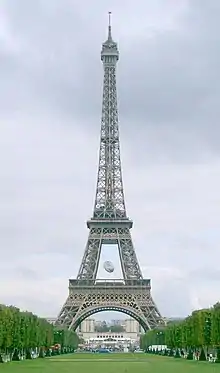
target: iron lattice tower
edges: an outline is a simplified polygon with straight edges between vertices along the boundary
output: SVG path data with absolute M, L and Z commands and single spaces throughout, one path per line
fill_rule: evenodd
M 126 313 L 138 320 L 145 330 L 153 328 L 164 322 L 151 296 L 151 287 L 149 279 L 143 279 L 132 241 L 130 232 L 133 222 L 127 217 L 124 197 L 120 151 L 116 80 L 116 66 L 119 56 L 117 44 L 112 38 L 110 16 L 109 12 L 108 39 L 102 44 L 101 59 L 103 63 L 104 74 L 101 127 L 99 161 L 97 183 L 93 217 L 86 223 L 89 230 L 89 236 L 80 268 L 76 280 L 69 279 L 69 295 L 57 319 L 56 324 L 75 329 L 85 318 L 94 313 L 103 310 L 118 310 Z M 104 244 L 117 244 L 123 276 L 123 280 L 114 280 L 110 282 L 106 280 L 101 281 L 96 280 L 102 245 Z

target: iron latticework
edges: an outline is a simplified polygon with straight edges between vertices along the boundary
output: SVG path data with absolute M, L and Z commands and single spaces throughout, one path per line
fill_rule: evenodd
M 108 40 L 102 45 L 101 60 L 103 61 L 104 73 L 103 95 L 102 108 L 101 134 L 100 139 L 100 149 L 98 173 L 96 194 L 94 210 L 94 218 L 103 219 L 107 219 L 126 218 L 126 213 L 123 189 L 121 164 L 120 155 L 119 130 L 118 125 L 117 95 L 116 84 L 116 64 L 119 58 L 119 54 L 116 43 L 112 40 L 111 33 L 111 26 L 109 26 Z
M 103 96 L 99 161 L 96 194 L 93 216 L 87 223 L 89 230 L 89 236 L 80 268 L 76 280 L 69 280 L 69 295 L 66 302 L 62 308 L 56 323 L 75 329 L 81 321 L 91 314 L 105 309 L 120 310 L 136 318 L 145 329 L 153 328 L 164 322 L 151 296 L 150 280 L 143 278 L 133 245 L 130 232 L 133 222 L 127 217 L 124 196 L 122 177 L 118 120 L 116 77 L 116 66 L 119 56 L 117 44 L 112 39 L 110 21 L 109 23 L 107 41 L 103 43 L 101 54 L 104 70 Z M 104 244 L 117 244 L 123 276 L 123 280 L 97 282 L 97 275 L 102 245 Z

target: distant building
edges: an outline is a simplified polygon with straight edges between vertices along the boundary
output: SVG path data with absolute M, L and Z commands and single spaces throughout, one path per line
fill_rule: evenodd
M 123 320 L 114 320 L 108 323 L 109 331 L 101 332 L 96 331 L 96 326 L 101 326 L 106 322 L 96 320 L 91 318 L 86 318 L 81 324 L 76 331 L 80 337 L 84 339 L 86 345 L 91 346 L 106 346 L 115 345 L 113 346 L 132 345 L 139 344 L 140 335 L 143 331 L 137 321 L 131 318 Z M 122 325 L 125 331 L 119 332 L 115 332 L 111 331 L 111 325 L 118 326 Z
M 76 330 L 77 333 L 93 333 L 95 330 L 96 320 L 91 318 L 87 318 L 82 322 Z M 54 324 L 55 324 L 56 318 L 57 317 L 51 317 L 46 319 L 49 323 Z
M 103 321 L 101 320 L 95 320 L 95 326 L 97 327 L 102 326 Z
M 52 324 L 55 324 L 56 318 L 57 317 L 52 317 L 50 318 L 46 318 L 47 321 Z
M 81 334 L 86 333 L 93 333 L 95 332 L 96 320 L 91 318 L 88 318 L 83 321 L 82 322 L 76 330 L 76 332 Z
M 115 326 L 120 326 L 120 325 L 124 328 L 124 332 L 126 333 L 133 334 L 133 338 L 138 338 L 139 334 L 144 332 L 137 321 L 131 318 L 128 318 L 124 320 L 113 320 L 108 324 Z M 103 322 L 104 321 L 96 320 L 94 319 L 89 317 L 83 321 L 82 322 L 76 330 L 76 332 L 80 334 L 81 335 L 89 333 L 96 333 L 95 331 L 97 326 L 102 326 Z M 47 321 L 53 324 L 55 323 L 56 319 L 55 317 L 50 317 L 52 318 L 47 318 Z
M 116 320 L 111 320 L 110 324 L 114 326 L 117 325 L 122 325 L 123 324 L 123 320 L 118 320 L 120 319 Z
M 124 320 L 125 327 L 124 325 L 125 329 L 125 331 L 128 333 L 134 333 L 139 334 L 140 331 L 139 324 L 137 321 L 131 318 Z

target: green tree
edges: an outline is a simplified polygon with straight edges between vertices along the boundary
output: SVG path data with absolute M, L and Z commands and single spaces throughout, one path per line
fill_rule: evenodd
M 68 348 L 72 350 L 75 350 L 77 347 L 79 343 L 79 338 L 77 334 L 74 331 L 65 329 L 55 328 L 54 331 L 54 342 L 55 344 L 59 344 L 61 345 L 61 349 Z
M 205 353 L 204 348 L 202 348 L 200 353 L 199 360 L 202 361 L 206 361 L 206 357 Z
M 113 325 L 109 327 L 109 331 L 117 333 L 123 333 L 125 330 L 123 326 L 121 325 Z
M 220 346 L 220 303 L 218 303 L 214 305 L 214 306 L 211 313 L 211 343 L 212 345 L 217 347 L 218 349 Z
M 204 349 L 208 351 L 209 348 L 214 346 L 220 349 L 220 304 L 219 302 L 209 309 L 195 310 L 187 319 L 169 322 L 163 331 L 164 335 L 164 343 L 160 342 L 158 338 L 159 334 L 157 329 L 151 330 L 146 333 L 142 336 L 140 341 L 142 348 L 146 349 L 149 345 L 166 344 L 171 350 L 182 349 L 189 351 L 201 350 Z
M 17 308 L 12 306 L 8 307 L 0 304 L 0 354 L 7 355 L 11 355 L 16 354 L 18 358 L 18 356 L 24 354 L 30 354 L 31 350 L 40 349 L 41 347 L 46 348 L 52 345 L 53 341 L 53 331 L 54 327 L 45 320 L 38 317 L 29 312 L 22 312 Z

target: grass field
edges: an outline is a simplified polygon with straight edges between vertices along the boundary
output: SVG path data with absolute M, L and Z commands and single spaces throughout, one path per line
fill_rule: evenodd
M 211 373 L 220 372 L 220 364 L 214 364 L 206 362 L 187 361 L 187 360 L 158 356 L 152 356 L 144 354 L 73 354 L 69 355 L 62 355 L 50 358 L 23 361 L 21 362 L 14 362 L 2 364 L 0 366 L 0 373 L 70 373 L 74 372 L 81 373 L 144 373 L 204 373 L 209 372 Z

